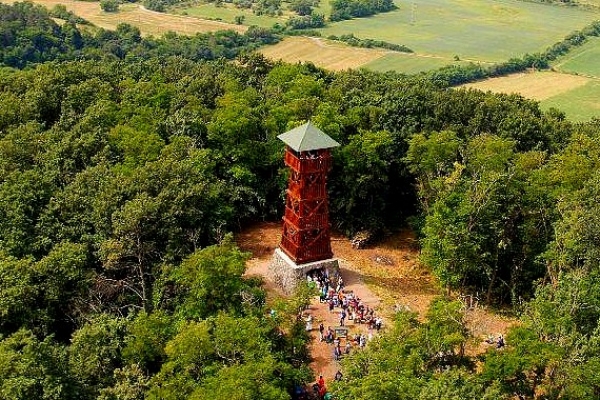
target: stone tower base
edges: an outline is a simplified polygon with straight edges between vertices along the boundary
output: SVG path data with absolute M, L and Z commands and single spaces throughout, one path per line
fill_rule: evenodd
M 275 283 L 282 288 L 285 293 L 292 293 L 300 280 L 304 279 L 308 272 L 322 268 L 326 270 L 330 278 L 336 278 L 339 274 L 339 264 L 338 259 L 334 258 L 307 263 L 298 265 L 285 254 L 280 248 L 276 248 L 272 261 L 269 267 L 270 273 Z

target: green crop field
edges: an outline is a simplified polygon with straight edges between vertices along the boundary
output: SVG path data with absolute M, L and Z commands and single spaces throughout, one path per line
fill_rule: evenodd
M 564 72 L 573 73 L 596 77 L 600 78 L 600 38 L 591 38 L 583 45 L 574 49 L 566 55 L 560 58 L 553 66 L 556 69 Z
M 321 14 L 325 16 L 327 18 L 331 13 L 331 9 L 332 9 L 331 5 L 330 0 L 320 0 L 319 4 L 315 9 L 315 13 Z
M 459 64 L 461 63 L 450 59 L 435 57 L 426 57 L 412 54 L 396 53 L 389 53 L 384 56 L 361 66 L 363 68 L 371 70 L 384 72 L 387 71 L 394 71 L 407 74 L 413 74 L 421 72 L 440 68 L 450 64 Z
M 243 25 L 254 25 L 262 27 L 271 27 L 276 23 L 285 23 L 287 16 L 281 17 L 272 17 L 264 15 L 260 16 L 254 15 L 251 9 L 240 9 L 235 7 L 231 4 L 225 4 L 221 7 L 217 7 L 211 3 L 202 4 L 187 8 L 175 9 L 172 11 L 179 13 L 184 13 L 187 15 L 200 18 L 217 20 L 230 23 L 234 23 L 237 16 L 244 16 Z
M 457 55 L 464 60 L 490 61 L 497 62 L 529 52 L 541 51 L 564 38 L 567 34 L 586 25 L 600 17 L 599 12 L 575 7 L 565 7 L 512 0 L 416 0 L 414 1 L 395 1 L 400 9 L 390 12 L 376 15 L 371 17 L 338 22 L 321 29 L 322 35 L 339 35 L 353 33 L 356 37 L 379 39 L 408 46 L 417 53 L 432 54 L 449 58 Z
M 575 121 L 586 121 L 592 118 L 600 118 L 600 80 L 594 79 L 583 86 L 574 89 L 544 100 L 540 102 L 541 108 L 546 109 L 553 107 L 565 112 L 568 119 Z

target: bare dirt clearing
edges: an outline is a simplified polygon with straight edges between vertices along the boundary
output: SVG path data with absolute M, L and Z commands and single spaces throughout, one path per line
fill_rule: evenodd
M 277 44 L 272 46 L 265 47 L 259 50 L 265 57 L 274 60 L 282 60 L 289 63 L 310 62 L 318 66 L 332 70 L 341 70 L 354 69 L 380 58 L 389 53 L 389 51 L 378 49 L 356 48 L 340 43 L 324 39 L 304 37 L 287 37 Z
M 332 238 L 332 246 L 335 257 L 339 258 L 342 276 L 346 285 L 346 290 L 351 291 L 360 298 L 389 324 L 389 319 L 397 309 L 402 308 L 417 312 L 420 318 L 424 319 L 428 306 L 435 297 L 440 295 L 441 291 L 434 277 L 418 263 L 418 242 L 410 231 L 402 231 L 391 236 L 376 246 L 359 250 L 354 249 L 348 239 L 336 233 Z M 235 237 L 240 248 L 251 253 L 252 257 L 247 264 L 247 275 L 263 277 L 270 297 L 283 295 L 269 277 L 268 267 L 274 250 L 278 244 L 281 236 L 281 225 L 277 223 L 262 223 L 245 230 Z M 333 359 L 332 346 L 320 341 L 317 327 L 321 322 L 326 326 L 338 326 L 338 314 L 328 312 L 327 305 L 315 299 L 307 311 L 315 318 L 311 334 L 313 338 L 310 349 L 313 360 L 311 366 L 316 375 L 323 374 L 326 380 L 331 380 L 339 368 L 339 363 Z M 488 346 L 483 342 L 483 338 L 500 333 L 505 333 L 510 326 L 517 322 L 513 319 L 504 317 L 488 312 L 481 308 L 476 307 L 466 312 L 467 323 L 474 339 L 466 351 L 471 354 L 477 354 L 485 351 Z M 351 334 L 360 333 L 368 334 L 367 326 L 347 322 Z
M 491 91 L 497 93 L 505 93 L 509 94 L 516 93 L 528 98 L 536 100 L 544 100 L 585 85 L 592 80 L 589 78 L 575 75 L 545 71 L 546 72 L 521 73 L 495 78 L 488 79 L 483 81 L 463 85 L 462 87 L 478 89 L 484 91 Z
M 58 4 L 63 4 L 68 10 L 102 28 L 114 30 L 121 23 L 127 23 L 139 28 L 143 35 L 150 35 L 159 36 L 169 31 L 190 35 L 221 30 L 233 30 L 242 34 L 248 27 L 222 22 L 156 12 L 146 9 L 135 4 L 120 4 L 119 11 L 114 13 L 109 13 L 102 11 L 98 2 L 54 0 L 33 0 L 34 2 L 50 9 Z M 1 0 L 9 4 L 18 0 Z

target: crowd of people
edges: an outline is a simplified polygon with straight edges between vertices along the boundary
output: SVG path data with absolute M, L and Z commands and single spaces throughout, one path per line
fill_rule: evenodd
M 338 322 L 338 326 L 333 327 L 323 322 L 319 323 L 318 328 L 320 341 L 332 346 L 332 354 L 333 360 L 338 361 L 345 355 L 349 354 L 356 349 L 362 349 L 383 326 L 383 319 L 377 315 L 374 309 L 365 303 L 351 291 L 345 289 L 345 282 L 341 276 L 331 276 L 327 270 L 317 269 L 308 273 L 306 277 L 309 285 L 318 291 L 320 303 L 326 304 L 330 314 L 335 317 L 334 321 Z M 317 396 L 321 399 L 326 398 L 327 392 L 322 375 L 313 388 L 319 388 Z M 313 331 L 315 318 L 309 314 L 304 317 L 307 331 Z M 343 375 L 338 371 L 334 379 L 341 380 Z M 350 334 L 350 328 L 363 327 Z

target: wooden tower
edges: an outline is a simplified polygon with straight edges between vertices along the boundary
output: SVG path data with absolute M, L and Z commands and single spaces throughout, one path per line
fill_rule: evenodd
M 283 230 L 280 248 L 293 262 L 299 265 L 333 258 L 330 241 L 330 229 L 328 203 L 326 187 L 327 175 L 332 166 L 331 154 L 330 149 L 339 146 L 337 142 L 318 129 L 318 128 L 310 122 L 278 136 L 286 145 L 284 162 L 291 169 L 286 195 L 285 213 L 283 219 Z

